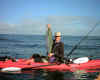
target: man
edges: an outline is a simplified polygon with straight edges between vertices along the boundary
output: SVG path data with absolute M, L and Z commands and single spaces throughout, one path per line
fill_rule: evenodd
M 65 43 L 61 42 L 61 33 L 60 32 L 56 32 L 55 35 L 55 40 L 53 42 L 52 49 L 51 53 L 54 53 L 55 56 L 60 58 L 64 58 L 64 44 Z
M 55 34 L 55 38 L 56 39 L 52 40 L 52 34 L 50 26 L 50 24 L 48 24 L 47 27 L 47 39 L 48 47 L 47 45 L 48 52 L 48 56 L 51 61 L 49 62 L 53 62 L 54 60 L 54 56 L 56 59 L 56 61 L 63 59 L 64 55 L 64 44 L 65 43 L 61 42 L 61 32 L 56 32 Z

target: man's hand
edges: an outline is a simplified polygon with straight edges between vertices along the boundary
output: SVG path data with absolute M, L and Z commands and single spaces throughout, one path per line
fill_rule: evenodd
M 49 57 L 53 56 L 54 54 L 53 53 L 49 53 L 48 56 Z

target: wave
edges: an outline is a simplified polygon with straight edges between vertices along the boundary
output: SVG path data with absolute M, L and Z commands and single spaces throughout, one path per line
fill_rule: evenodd
M 84 50 L 91 49 L 100 49 L 100 46 L 79 46 L 78 49 L 86 49 Z
M 90 36 L 86 39 L 89 40 L 100 40 L 100 36 Z
M 4 39 L 0 39 L 0 41 L 5 42 L 17 42 L 15 43 L 19 42 L 17 43 L 25 42 L 20 40 L 16 40 Z
M 28 48 L 26 47 L 31 48 L 35 48 L 33 47 L 40 48 L 44 46 L 45 45 L 37 44 L 15 44 L 14 46 L 22 48 Z
M 6 52 L 2 51 L 1 53 L 0 51 L 0 54 L 10 54 L 10 52 Z
M 80 45 L 76 48 L 79 49 L 100 49 L 100 45 Z M 67 48 L 72 48 L 76 45 L 66 45 L 65 43 L 64 47 Z
M 0 38 L 0 40 L 9 40 L 5 38 L 4 38 Z

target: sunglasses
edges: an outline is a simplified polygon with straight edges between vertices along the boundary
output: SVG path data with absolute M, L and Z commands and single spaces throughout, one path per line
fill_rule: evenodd
M 60 36 L 54 36 L 57 37 L 62 37 Z

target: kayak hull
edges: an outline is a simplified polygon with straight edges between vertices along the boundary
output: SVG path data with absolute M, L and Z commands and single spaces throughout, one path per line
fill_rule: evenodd
M 76 64 L 74 63 L 70 64 L 66 64 L 62 63 L 64 64 L 58 64 L 60 65 L 56 64 L 44 63 L 38 63 L 26 64 L 22 61 L 13 62 L 9 61 L 3 62 L 4 61 L 0 61 L 0 67 L 1 69 L 6 68 L 12 67 L 16 67 L 20 68 L 24 70 L 25 69 L 44 69 L 54 71 L 56 70 L 61 71 L 69 71 L 74 72 L 78 70 L 84 70 L 88 72 L 98 72 L 99 71 L 100 73 L 99 68 L 100 70 L 100 60 L 91 60 L 85 63 Z

